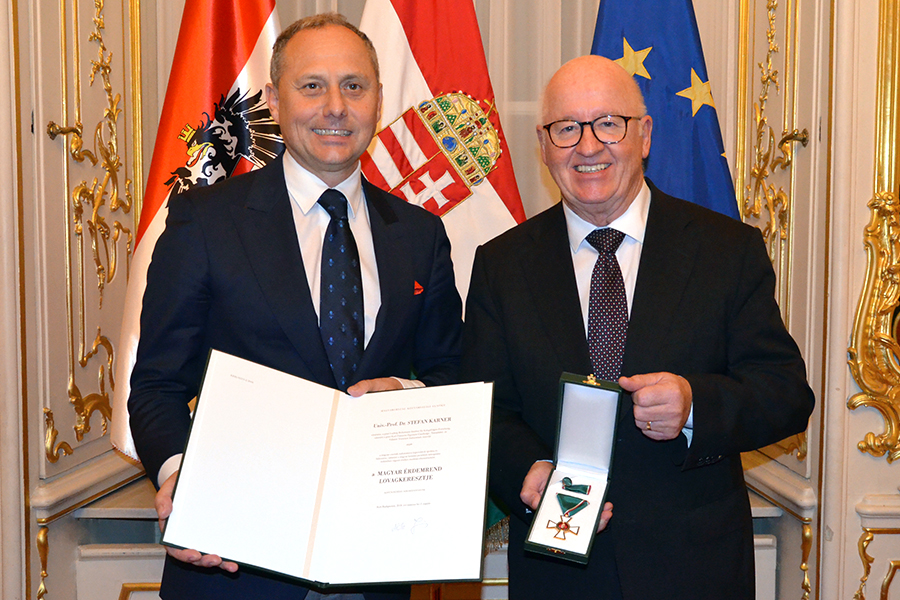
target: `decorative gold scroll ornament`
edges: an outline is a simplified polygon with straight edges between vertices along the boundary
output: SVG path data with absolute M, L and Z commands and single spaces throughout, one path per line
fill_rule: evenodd
M 857 591 L 854 593 L 853 600 L 866 600 L 866 585 L 871 572 L 874 559 L 867 551 L 868 547 L 873 540 L 876 534 L 900 534 L 900 529 L 886 528 L 863 528 L 863 532 L 858 541 L 858 552 L 863 565 L 864 572 L 860 579 L 860 584 Z M 893 560 L 888 563 L 888 568 L 887 573 L 880 587 L 880 600 L 888 600 L 890 588 L 895 575 L 900 569 L 900 561 Z
M 863 234 L 867 258 L 865 281 L 854 322 L 852 345 L 848 350 L 850 371 L 862 391 L 849 398 L 848 406 L 851 410 L 864 406 L 875 408 L 884 419 L 884 432 L 868 432 L 857 445 L 860 451 L 879 457 L 885 456 L 889 464 L 900 458 L 900 346 L 900 220 L 900 198 L 897 193 L 900 182 L 900 159 L 897 152 L 900 141 L 900 63 L 900 5 L 895 0 L 882 0 L 879 13 L 879 69 L 876 102 L 875 133 L 875 172 L 873 197 L 868 203 L 872 217 Z
M 802 555 L 800 568 L 803 573 L 803 580 L 801 586 L 804 592 L 800 600 L 809 600 L 812 587 L 809 575 L 809 559 L 812 547 L 813 536 L 812 527 L 809 521 L 802 522 L 801 539 L 801 553 Z
M 107 431 L 108 421 L 111 417 L 109 394 L 115 387 L 113 376 L 114 347 L 111 341 L 97 328 L 94 340 L 88 351 L 86 343 L 85 289 L 87 282 L 84 271 L 87 242 L 95 273 L 98 291 L 98 310 L 102 309 L 104 292 L 120 270 L 120 242 L 124 244 L 126 278 L 132 253 L 133 239 L 132 229 L 117 218 L 107 219 L 112 213 L 128 214 L 132 208 L 131 180 L 126 178 L 122 187 L 118 175 L 122 167 L 117 140 L 118 120 L 123 110 L 119 108 L 122 95 L 113 93 L 111 81 L 112 52 L 107 49 L 103 40 L 104 20 L 104 0 L 94 0 L 93 28 L 87 40 L 98 44 L 98 57 L 91 61 L 90 86 L 99 78 L 107 99 L 102 118 L 94 129 L 92 150 L 84 149 L 83 126 L 81 119 L 80 92 L 77 96 L 75 125 L 60 126 L 51 121 L 46 128 L 51 140 L 58 135 L 70 135 L 69 152 L 74 161 L 81 164 L 87 159 L 91 165 L 102 170 L 101 176 L 78 182 L 71 194 L 71 216 L 74 228 L 76 265 L 81 294 L 78 316 L 78 339 L 77 362 L 83 369 L 102 349 L 106 357 L 97 370 L 98 391 L 84 396 L 76 383 L 73 360 L 70 365 L 68 396 L 76 414 L 74 429 L 79 442 L 91 429 L 91 417 L 96 411 L 101 414 L 103 434 Z M 71 327 L 75 319 L 70 301 L 70 354 L 74 349 Z M 78 64 L 79 48 L 76 35 L 74 63 Z M 76 67 L 76 89 L 81 80 Z M 77 33 L 77 1 L 75 7 Z M 90 240 L 85 241 L 85 229 Z
M 763 205 L 766 209 L 768 221 L 762 232 L 768 246 L 771 260 L 775 260 L 777 245 L 786 243 L 789 235 L 790 198 L 783 188 L 768 183 L 769 176 L 778 169 L 787 170 L 793 165 L 793 143 L 799 142 L 805 147 L 809 142 L 807 130 L 783 131 L 777 143 L 775 131 L 769 124 L 765 113 L 771 84 L 775 86 L 775 92 L 779 91 L 779 72 L 773 66 L 773 55 L 779 51 L 775 37 L 776 33 L 775 22 L 778 0 L 769 0 L 767 4 L 768 20 L 767 38 L 768 48 L 765 63 L 759 63 L 762 85 L 758 99 L 754 106 L 754 118 L 756 125 L 756 141 L 754 145 L 754 163 L 750 170 L 751 182 L 745 187 L 749 194 L 744 200 L 743 214 L 745 218 L 750 217 L 760 219 Z
M 768 26 L 766 34 L 768 44 L 765 61 L 759 63 L 761 88 L 758 99 L 754 104 L 754 119 L 756 126 L 756 137 L 753 149 L 754 160 L 750 170 L 750 183 L 746 184 L 742 211 L 745 222 L 751 223 L 756 221 L 766 243 L 771 261 L 776 264 L 786 264 L 788 260 L 785 253 L 789 247 L 791 204 L 790 195 L 782 188 L 768 182 L 769 177 L 778 170 L 787 171 L 793 167 L 793 144 L 799 142 L 805 147 L 809 142 L 808 130 L 784 129 L 779 136 L 770 124 L 766 112 L 771 85 L 779 92 L 779 72 L 773 65 L 774 55 L 780 51 L 776 38 L 776 20 L 778 0 L 768 0 L 766 6 L 768 13 Z M 789 454 L 796 450 L 799 462 L 805 460 L 808 452 L 807 432 L 803 432 L 782 443 L 785 452 Z M 786 291 L 788 284 L 787 271 L 783 270 L 779 276 L 779 285 Z M 787 307 L 786 297 L 781 300 L 782 307 Z
M 73 451 L 70 445 L 65 442 L 55 443 L 59 433 L 55 427 L 53 412 L 49 409 L 44 407 L 45 429 L 45 452 L 48 462 L 55 463 L 59 460 L 61 454 L 63 456 L 71 455 Z
M 49 545 L 49 539 L 48 537 L 49 531 L 47 527 L 41 527 L 38 532 L 36 542 L 41 564 L 41 581 L 37 593 L 37 599 L 42 600 L 47 595 L 48 591 L 46 587 L 45 581 L 48 576 L 47 565 L 48 567 Z
M 857 445 L 860 450 L 878 457 L 886 455 L 888 463 L 900 458 L 900 377 L 898 334 L 898 309 L 900 305 L 900 204 L 895 193 L 879 192 L 868 204 L 872 214 L 864 235 L 867 263 L 864 288 L 855 319 L 853 344 L 848 350 L 850 371 L 862 391 L 851 397 L 847 404 L 851 410 L 866 405 L 880 411 L 885 423 L 885 431 L 879 434 L 869 431 Z

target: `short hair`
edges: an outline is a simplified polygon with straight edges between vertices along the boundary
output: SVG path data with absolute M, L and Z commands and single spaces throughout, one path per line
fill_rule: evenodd
M 356 34 L 364 43 L 376 75 L 376 82 L 380 82 L 380 74 L 377 55 L 374 45 L 368 36 L 348 21 L 343 15 L 333 12 L 327 12 L 299 19 L 282 31 L 275 41 L 270 62 L 270 78 L 273 85 L 277 86 L 283 71 L 283 60 L 284 50 L 289 41 L 299 32 L 306 29 L 318 29 L 333 25 L 344 27 Z

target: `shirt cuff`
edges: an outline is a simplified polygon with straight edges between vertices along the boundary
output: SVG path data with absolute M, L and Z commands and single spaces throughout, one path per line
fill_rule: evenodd
M 403 389 L 407 389 L 422 388 L 426 386 L 423 381 L 417 380 L 413 380 L 405 379 L 397 377 L 391 377 L 400 383 Z
M 159 487 L 162 487 L 163 483 L 174 473 L 180 469 L 183 454 L 176 454 L 167 459 L 159 469 L 157 482 Z
M 693 431 L 693 404 L 692 406 L 689 415 L 685 424 L 682 431 L 687 439 L 687 446 L 690 447 L 692 441 Z

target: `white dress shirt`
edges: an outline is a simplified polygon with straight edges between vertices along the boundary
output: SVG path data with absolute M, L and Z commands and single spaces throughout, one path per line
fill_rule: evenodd
M 304 266 L 314 307 L 318 316 L 320 300 L 320 280 L 323 240 L 330 221 L 329 213 L 318 203 L 318 199 L 330 187 L 297 163 L 286 151 L 283 157 L 285 180 L 291 202 L 291 206 Z M 374 331 L 377 314 L 381 304 L 379 281 L 368 209 L 364 199 L 360 167 L 358 163 L 355 171 L 345 180 L 333 188 L 341 192 L 348 200 L 348 221 L 358 248 L 362 279 L 365 320 L 364 329 L 364 344 L 367 345 Z
M 624 213 L 607 226 L 626 234 L 615 254 L 622 274 L 626 297 L 628 314 L 630 318 L 651 198 L 649 187 L 645 181 L 637 196 Z M 586 336 L 587 334 L 591 277 L 599 252 L 586 240 L 586 236 L 596 229 L 596 226 L 584 220 L 568 207 L 564 201 L 563 205 L 567 225 L 568 235 Z M 693 406 L 683 430 L 690 446 L 692 435 Z

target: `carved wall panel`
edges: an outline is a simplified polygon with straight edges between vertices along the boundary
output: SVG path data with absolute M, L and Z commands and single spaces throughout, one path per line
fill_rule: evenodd
M 74 598 L 69 565 L 79 542 L 90 537 L 70 516 L 74 509 L 112 490 L 140 472 L 113 454 L 106 433 L 111 397 L 116 385 L 114 367 L 136 220 L 135 180 L 141 181 L 140 126 L 140 66 L 132 57 L 140 58 L 138 0 L 52 0 L 38 3 L 23 4 L 19 23 L 23 105 L 32 115 L 33 124 L 22 140 L 23 191 L 20 263 L 23 267 L 23 377 L 26 399 L 23 431 L 27 440 L 25 554 L 29 597 Z
M 737 146 L 735 156 L 735 182 L 744 221 L 760 230 L 776 274 L 776 296 L 784 321 L 804 355 L 808 380 L 819 402 L 806 431 L 745 456 L 745 477 L 750 488 L 769 499 L 787 513 L 779 525 L 778 597 L 815 598 L 821 574 L 820 540 L 823 536 L 818 513 L 821 507 L 820 469 L 824 392 L 828 299 L 826 293 L 829 253 L 829 109 L 831 82 L 831 48 L 827 34 L 832 14 L 828 4 L 817 0 L 741 0 L 739 15 Z
M 35 223 L 34 242 L 43 279 L 35 284 L 41 314 L 37 317 L 48 341 L 40 362 L 45 454 L 40 476 L 48 478 L 109 450 L 105 436 L 115 382 L 113 366 L 135 229 L 134 173 L 140 159 L 132 154 L 133 128 L 141 123 L 129 113 L 135 97 L 131 92 L 130 6 L 128 0 L 60 0 L 57 7 L 59 18 L 59 97 L 43 99 L 46 119 L 35 124 L 35 129 L 46 137 L 45 167 L 48 171 Z
M 801 347 L 808 366 L 814 366 L 823 349 L 812 324 L 819 306 L 795 303 L 795 297 L 809 294 L 823 268 L 821 254 L 817 258 L 810 248 L 816 235 L 814 197 L 809 191 L 814 165 L 808 147 L 814 107 L 807 99 L 816 96 L 817 81 L 810 63 L 811 44 L 802 37 L 801 18 L 806 2 L 802 0 L 743 0 L 741 4 L 741 38 L 738 103 L 742 110 L 738 118 L 738 145 L 736 161 L 736 187 L 744 221 L 760 228 L 777 276 L 776 295 L 784 320 Z M 810 467 L 806 463 L 809 441 L 805 432 L 762 451 L 804 477 L 810 477 Z M 810 371 L 811 383 L 815 374 Z

